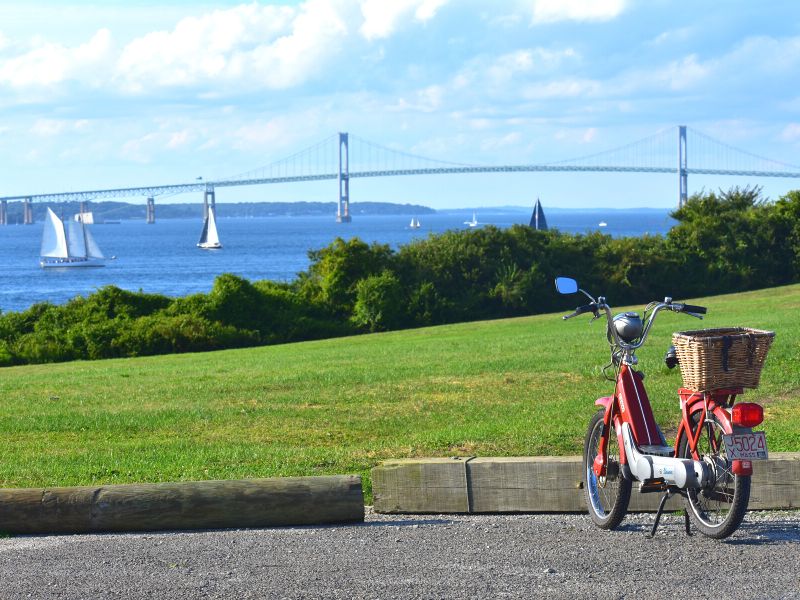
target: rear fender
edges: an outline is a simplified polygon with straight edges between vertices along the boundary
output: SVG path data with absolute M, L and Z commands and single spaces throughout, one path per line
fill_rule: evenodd
M 719 422 L 725 434 L 732 434 L 735 430 L 744 432 L 746 430 L 734 426 L 731 420 L 731 411 L 718 403 L 712 403 L 712 412 Z M 735 474 L 739 475 L 748 476 L 752 474 L 752 465 L 751 461 L 735 460 L 732 463 L 732 469 Z M 700 401 L 690 401 L 686 407 L 690 421 L 695 413 L 702 413 L 704 410 L 704 404 L 701 399 Z M 676 440 L 676 446 L 675 450 L 677 455 L 678 449 L 677 444 L 680 439 L 682 434 L 688 436 L 689 431 L 682 431 L 686 429 L 683 422 L 681 422 Z

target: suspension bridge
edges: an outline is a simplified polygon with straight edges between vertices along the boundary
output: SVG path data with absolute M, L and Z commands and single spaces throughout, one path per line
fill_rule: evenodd
M 678 205 L 682 206 L 688 196 L 688 175 L 729 175 L 734 176 L 800 178 L 800 166 L 760 156 L 717 140 L 686 126 L 677 126 L 623 146 L 586 156 L 549 163 L 505 165 L 466 164 L 435 159 L 397 150 L 345 133 L 333 135 L 292 155 L 257 169 L 224 179 L 177 184 L 0 197 L 0 225 L 8 224 L 7 207 L 9 201 L 21 201 L 23 205 L 23 222 L 33 223 L 32 202 L 88 201 L 113 198 L 143 197 L 147 199 L 146 222 L 155 223 L 155 198 L 190 192 L 203 192 L 205 217 L 215 208 L 217 188 L 329 180 L 338 181 L 337 222 L 351 222 L 349 181 L 357 178 L 459 174 L 539 172 L 599 172 L 676 174 L 678 178 Z

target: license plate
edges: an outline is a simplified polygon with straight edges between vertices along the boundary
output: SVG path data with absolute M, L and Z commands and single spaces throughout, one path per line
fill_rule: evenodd
M 768 454 L 765 433 L 764 431 L 747 433 L 724 435 L 724 442 L 728 458 L 732 460 L 767 460 Z

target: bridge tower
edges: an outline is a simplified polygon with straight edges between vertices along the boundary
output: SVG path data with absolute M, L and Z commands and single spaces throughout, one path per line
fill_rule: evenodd
M 25 198 L 23 205 L 23 224 L 30 225 L 34 223 L 33 218 L 32 207 L 32 203 L 31 198 Z
M 148 197 L 146 207 L 146 224 L 155 224 L 155 212 L 154 197 Z
M 215 192 L 213 186 L 209 184 L 207 184 L 204 194 L 203 216 L 205 221 L 208 217 L 209 209 L 214 211 L 216 217 L 215 208 Z
M 678 164 L 679 178 L 679 208 L 684 206 L 688 198 L 688 174 L 686 126 L 679 126 Z
M 8 225 L 7 208 L 7 200 L 3 199 L 0 203 L 0 225 Z
M 339 132 L 339 171 L 338 176 L 339 192 L 339 196 L 336 219 L 337 223 L 348 223 L 352 221 L 349 209 L 349 162 L 348 133 L 343 133 Z

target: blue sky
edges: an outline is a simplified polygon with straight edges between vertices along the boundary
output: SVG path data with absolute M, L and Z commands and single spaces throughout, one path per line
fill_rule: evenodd
M 0 196 L 188 182 L 200 176 L 212 180 L 256 169 L 341 131 L 399 150 L 450 161 L 474 164 L 546 163 L 601 152 L 683 124 L 733 146 L 796 165 L 800 159 L 800 2 L 613 0 L 315 0 L 288 2 L 112 2 L 28 2 L 0 2 Z M 546 206 L 675 206 L 678 184 L 675 175 L 545 174 L 436 176 L 352 180 L 350 199 L 421 203 L 437 208 L 502 205 L 531 205 L 538 195 Z M 218 201 L 335 200 L 335 182 L 218 190 Z M 689 192 L 758 183 L 772 199 L 800 186 L 800 180 L 692 177 Z M 198 201 L 200 196 L 182 195 L 168 201 Z

